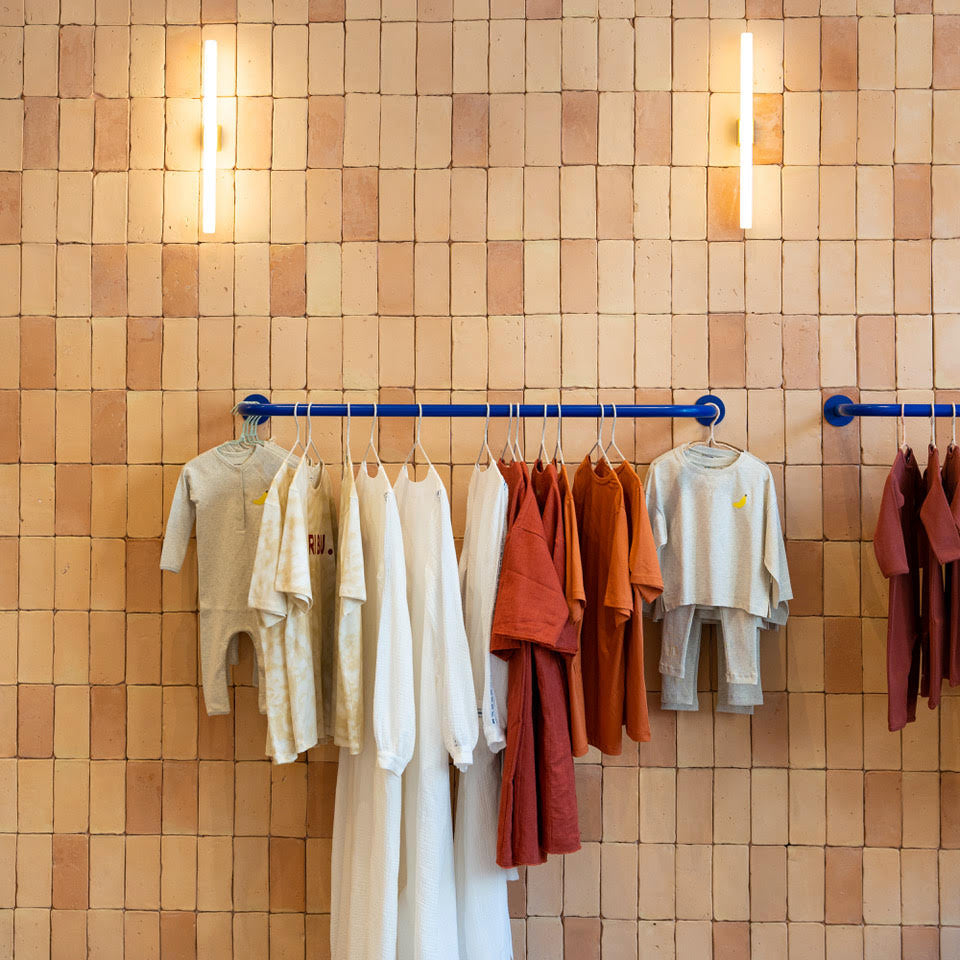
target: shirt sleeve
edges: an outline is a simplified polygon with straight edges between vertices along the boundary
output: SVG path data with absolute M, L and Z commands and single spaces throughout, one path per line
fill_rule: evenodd
M 343 485 L 343 507 L 338 548 L 338 604 L 336 658 L 336 699 L 334 740 L 337 745 L 345 747 L 354 755 L 360 752 L 363 740 L 363 721 L 361 611 L 366 598 L 362 545 L 359 526 L 359 504 L 350 473 Z
M 770 579 L 770 615 L 768 619 L 773 623 L 782 624 L 786 622 L 788 614 L 788 601 L 793 597 L 788 568 L 785 548 L 780 523 L 776 494 L 772 476 L 768 471 L 765 481 L 765 501 L 764 567 Z
M 297 474 L 287 495 L 286 508 L 283 512 L 282 531 L 278 547 L 274 587 L 276 591 L 284 594 L 301 609 L 309 610 L 314 601 L 310 573 L 310 560 L 307 535 L 306 499 L 304 488 L 305 476 Z
M 386 502 L 384 533 L 384 574 L 381 607 L 378 612 L 378 629 L 374 686 L 373 729 L 379 767 L 400 776 L 415 752 L 416 724 L 411 629 L 407 601 L 406 578 L 400 522 L 392 492 Z
M 276 571 L 282 533 L 282 512 L 277 484 L 273 482 L 269 490 L 264 505 L 248 597 L 248 606 L 259 611 L 263 626 L 271 626 L 286 616 L 287 606 L 285 595 L 276 589 Z
M 667 542 L 668 538 L 667 527 L 660 494 L 659 473 L 656 463 L 653 463 L 647 473 L 644 486 L 646 506 L 655 550 L 659 551 Z
M 437 650 L 441 660 L 442 675 L 441 708 L 442 729 L 447 750 L 458 769 L 463 770 L 471 764 L 479 733 L 475 692 L 468 640 L 464 623 L 456 556 L 449 509 L 445 497 L 441 497 L 438 507 L 441 515 L 439 554 L 439 590 L 436 626 L 439 630 Z
M 909 573 L 909 562 L 899 515 L 904 502 L 902 494 L 898 489 L 892 471 L 885 483 L 880 505 L 874 539 L 874 550 L 878 565 L 884 577 L 888 578 Z
M 920 511 L 920 518 L 930 546 L 938 562 L 942 564 L 952 562 L 960 558 L 960 535 L 938 475 L 926 496 Z
M 618 622 L 625 622 L 632 615 L 634 598 L 630 574 L 630 541 L 626 513 L 621 495 L 619 506 L 612 520 L 613 528 L 609 548 L 610 552 L 604 596 L 604 607 L 613 611 Z
M 663 580 L 658 560 L 656 545 L 642 485 L 638 483 L 635 502 L 631 511 L 632 527 L 630 558 L 630 572 L 632 584 L 636 586 L 643 600 L 651 604 L 663 591 Z
M 544 536 L 536 501 L 530 492 L 506 538 L 492 629 L 491 650 L 505 659 L 509 658 L 520 642 L 527 642 L 555 648 L 569 615 L 566 599 Z
M 196 517 L 195 506 L 190 496 L 189 483 L 186 467 L 180 473 L 169 512 L 164 538 L 160 562 L 160 569 L 172 572 L 179 572 L 186 554 Z

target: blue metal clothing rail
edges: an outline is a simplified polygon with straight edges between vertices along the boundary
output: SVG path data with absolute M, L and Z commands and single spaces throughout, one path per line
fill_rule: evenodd
M 516 417 L 535 418 L 549 417 L 578 418 L 616 417 L 621 418 L 692 418 L 707 426 L 724 420 L 725 408 L 721 398 L 708 394 L 698 398 L 695 404 L 615 404 L 563 404 L 501 403 L 489 404 L 489 417 L 494 418 Z M 488 415 L 488 405 L 484 403 L 462 404 L 396 404 L 350 403 L 349 410 L 350 417 L 389 417 L 400 418 L 433 417 L 462 417 L 483 418 Z M 251 394 L 238 404 L 237 410 L 244 418 L 253 417 L 262 422 L 273 416 L 295 416 L 345 417 L 348 413 L 348 404 L 271 403 L 264 395 Z
M 938 417 L 953 417 L 960 413 L 960 404 L 942 403 L 858 403 L 843 395 L 830 396 L 825 402 L 823 408 L 825 421 L 835 427 L 848 425 L 855 417 L 918 417 L 928 418 L 932 415 Z

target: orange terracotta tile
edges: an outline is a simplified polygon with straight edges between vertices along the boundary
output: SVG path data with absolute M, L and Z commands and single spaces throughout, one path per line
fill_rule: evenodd
M 22 389 L 53 389 L 56 384 L 56 333 L 55 320 L 51 317 L 23 317 L 20 321 L 20 384 Z
M 299 316 L 304 314 L 306 307 L 306 250 L 303 244 L 291 244 L 289 245 L 272 245 L 270 249 L 270 299 L 271 311 L 274 315 Z
M 376 168 L 362 167 L 364 168 L 345 168 L 343 172 L 342 187 L 342 236 L 344 241 L 376 240 L 378 236 L 378 172 Z
M 712 927 L 713 939 L 713 956 L 725 960 L 749 960 L 750 954 L 750 924 L 742 922 L 715 922 Z
M 639 165 L 665 165 L 670 163 L 671 155 L 671 97 L 668 91 L 651 91 L 636 93 L 635 118 L 635 162 Z
M 746 382 L 745 357 L 745 316 L 741 314 L 711 314 L 709 318 L 709 380 L 711 387 L 744 387 Z
M 160 761 L 140 760 L 129 760 L 126 765 L 126 832 L 130 834 L 159 834 L 161 827 L 161 792 L 162 770 Z
M 92 311 L 95 316 L 121 316 L 126 313 L 127 303 L 127 256 L 125 246 L 118 244 L 97 244 L 92 247 L 91 269 Z
M 862 850 L 854 847 L 827 847 L 825 851 L 825 922 L 830 923 L 858 924 L 862 922 Z
M 318 167 L 339 168 L 342 162 L 344 130 L 344 98 L 335 96 L 311 96 L 308 102 L 308 167 Z M 343 0 L 327 0 L 341 5 L 341 16 L 335 19 L 342 19 L 342 8 Z
M 199 266 L 199 252 L 197 246 L 190 244 L 165 244 L 163 248 L 162 269 L 163 310 L 164 316 L 188 317 L 198 315 Z
M 491 314 L 504 315 L 520 314 L 523 310 L 523 244 L 516 241 L 488 242 L 487 249 L 487 300 L 488 310 Z
M 901 816 L 901 775 L 899 771 L 876 771 L 866 771 L 864 782 L 864 841 L 867 846 L 892 847 L 899 846 L 902 837 Z
M 482 94 L 454 94 L 453 99 L 452 128 L 452 162 L 454 166 L 473 167 L 482 167 L 487 165 L 489 141 L 489 97 Z
M 97 99 L 95 109 L 94 169 L 118 171 L 127 170 L 128 152 L 129 101 L 125 99 Z
M 237 18 L 237 0 L 202 0 L 201 11 L 201 20 L 205 23 L 217 22 L 222 23 L 234 23 Z
M 20 185 L 21 177 L 18 173 L 7 172 L 0 174 L 0 243 L 19 243 L 21 214 L 20 205 Z
M 821 22 L 821 86 L 823 90 L 857 90 L 857 49 L 858 41 L 857 20 L 853 17 L 824 17 Z
M 160 914 L 160 949 L 162 958 L 183 958 L 183 960 L 196 960 L 196 931 L 197 917 L 196 913 L 163 911 Z
M 59 95 L 64 98 L 83 98 L 91 96 L 93 92 L 94 50 L 94 30 L 92 26 L 80 25 L 65 25 L 60 32 L 59 71 Z
M 278 837 L 271 837 L 270 842 L 270 908 L 272 912 L 293 911 L 303 912 L 305 906 L 305 844 L 302 839 Z
M 894 236 L 898 239 L 927 239 L 931 233 L 931 210 L 932 202 L 931 167 L 926 164 L 895 164 L 894 169 Z
M 933 18 L 933 87 L 941 89 L 960 89 L 960 67 L 956 53 L 960 45 L 960 15 L 940 13 Z
M 596 91 L 563 91 L 561 102 L 561 155 L 563 164 L 596 164 L 598 153 L 599 96 Z
M 90 692 L 90 757 L 96 759 L 123 758 L 125 754 L 126 734 L 126 690 L 120 686 L 93 686 Z
M 781 94 L 754 94 L 754 164 L 781 164 L 783 157 L 783 98 Z
M 960 848 L 960 774 L 953 772 L 944 771 L 941 775 L 941 799 L 940 803 L 941 819 L 941 846 L 953 849 Z
M 24 97 L 23 139 L 23 169 L 56 169 L 58 165 L 59 125 L 59 105 L 56 97 Z
M 88 905 L 88 837 L 83 834 L 55 834 L 53 838 L 53 884 L 52 905 L 55 909 L 72 910 L 86 909 Z
M 198 817 L 197 797 L 198 793 L 198 767 L 194 761 L 164 761 L 163 767 L 162 814 L 162 830 L 164 834 L 193 834 L 197 833 Z
M 336 765 L 328 763 L 309 763 L 308 769 L 307 812 L 307 836 L 331 837 L 332 833 L 336 772 Z
M 819 345 L 819 325 L 817 317 L 805 316 L 785 316 L 783 324 L 783 369 L 784 387 L 788 389 L 818 387 L 820 382 Z
M 54 689 L 51 684 L 20 684 L 17 689 L 18 698 L 17 713 L 18 731 L 17 735 L 18 755 L 22 757 L 35 758 L 50 757 L 53 751 L 53 723 Z
M 583 960 L 600 960 L 601 920 L 597 918 L 566 916 L 563 920 L 563 934 L 564 956 L 576 957 Z
M 343 21 L 345 6 L 344 0 L 309 0 L 309 20 L 312 22 L 320 22 Z
M 161 580 L 159 566 L 160 542 L 153 540 L 126 541 L 126 585 L 127 609 L 131 612 L 152 612 L 160 610 L 160 594 Z

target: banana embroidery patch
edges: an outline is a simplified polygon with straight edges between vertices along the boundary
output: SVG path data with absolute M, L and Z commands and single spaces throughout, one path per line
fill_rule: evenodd
M 263 505 L 266 499 L 268 491 L 264 491 L 260 496 L 253 500 L 254 505 Z
M 741 498 L 733 503 L 734 507 L 738 509 L 744 507 L 747 501 L 747 495 L 748 494 L 744 493 Z

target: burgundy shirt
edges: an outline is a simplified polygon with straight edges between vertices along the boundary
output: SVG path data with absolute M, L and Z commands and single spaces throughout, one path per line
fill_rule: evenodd
M 920 668 L 920 633 L 918 531 L 922 481 L 918 465 L 912 451 L 900 449 L 884 485 L 874 538 L 874 549 L 880 570 L 889 581 L 887 649 L 888 701 L 888 724 L 891 731 L 899 730 L 916 718 Z
M 944 573 L 945 577 L 946 635 L 946 647 L 947 673 L 951 687 L 960 685 L 960 560 L 945 564 Z M 950 446 L 945 457 L 942 474 L 944 492 L 950 504 L 950 509 L 955 523 L 960 528 L 960 446 Z
M 947 658 L 947 620 L 942 565 L 960 559 L 960 536 L 943 487 L 938 450 L 931 444 L 928 454 L 928 461 L 923 480 L 923 501 L 920 511 L 919 540 L 919 559 L 923 574 L 923 587 L 921 597 L 921 676 L 920 695 L 928 697 L 931 710 L 939 705 Z

